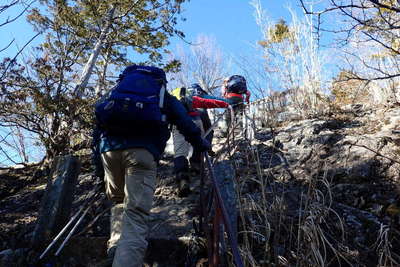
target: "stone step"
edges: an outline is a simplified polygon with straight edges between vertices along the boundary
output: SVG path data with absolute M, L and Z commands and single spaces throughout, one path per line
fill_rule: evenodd
M 181 236 L 183 237 L 166 239 L 162 238 L 148 238 L 148 247 L 145 259 L 145 266 L 171 267 L 184 266 L 187 259 L 196 260 L 206 257 L 205 240 L 200 238 L 195 238 L 191 236 Z M 98 264 L 106 259 L 106 244 L 109 237 L 78 237 L 70 240 L 69 242 L 60 255 L 59 262 L 63 262 L 65 266 L 76 266 L 80 264 L 79 266 L 96 267 Z M 188 251 L 193 253 L 188 255 Z

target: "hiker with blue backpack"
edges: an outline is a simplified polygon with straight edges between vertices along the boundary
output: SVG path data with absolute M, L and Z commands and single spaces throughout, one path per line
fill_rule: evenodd
M 176 179 L 179 185 L 178 194 L 181 197 L 186 197 L 190 192 L 190 176 L 199 174 L 200 170 L 201 152 L 194 146 L 190 157 L 191 146 L 184 138 L 181 132 L 175 126 L 172 131 L 173 135 L 174 153 L 174 172 L 176 176 Z M 223 99 L 208 95 L 198 84 L 193 84 L 187 88 L 183 87 L 177 88 L 172 91 L 172 94 L 180 100 L 185 107 L 188 114 L 196 125 L 200 128 L 203 134 L 208 128 L 204 129 L 202 118 L 202 109 L 219 108 L 228 108 L 229 104 Z M 212 139 L 208 139 L 211 143 Z
M 95 108 L 96 122 L 93 139 L 96 171 L 97 175 L 101 176 L 103 171 L 107 197 L 112 201 L 110 238 L 107 244 L 108 264 L 112 263 L 112 267 L 131 267 L 142 266 L 147 244 L 146 238 L 148 229 L 147 223 L 152 204 L 156 181 L 157 163 L 165 149 L 166 143 L 170 136 L 169 124 L 173 124 L 190 144 L 199 151 L 209 151 L 210 143 L 201 137 L 201 130 L 194 123 L 183 105 L 166 91 L 166 77 L 163 70 L 155 67 L 134 65 L 126 68 L 120 76 L 116 86 L 98 101 Z

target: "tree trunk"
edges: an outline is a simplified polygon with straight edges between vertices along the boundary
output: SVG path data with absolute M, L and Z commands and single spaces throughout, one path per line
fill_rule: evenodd
M 100 53 L 102 46 L 105 40 L 109 30 L 111 27 L 116 7 L 114 4 L 108 14 L 106 23 L 100 34 L 99 38 L 96 43 L 92 53 L 89 58 L 82 72 L 81 78 L 76 86 L 75 90 L 75 94 L 79 97 L 81 97 L 82 96 L 87 85 L 98 57 Z
M 33 234 L 32 243 L 33 247 L 38 248 L 44 247 L 49 239 L 55 236 L 63 227 L 69 219 L 72 203 L 77 180 L 80 170 L 80 162 L 78 158 L 74 156 L 68 155 L 66 156 L 61 156 L 54 159 L 45 193 L 42 199 L 37 223 Z

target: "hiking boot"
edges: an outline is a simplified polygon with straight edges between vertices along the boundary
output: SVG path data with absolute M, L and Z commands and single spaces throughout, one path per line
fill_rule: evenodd
M 182 198 L 183 197 L 187 197 L 190 192 L 190 190 L 189 181 L 185 179 L 183 179 L 179 181 L 179 183 L 178 196 Z
M 183 172 L 179 172 L 176 174 L 176 178 L 178 183 L 178 196 L 181 197 L 186 197 L 190 192 L 190 183 L 189 176 L 190 178 L 189 172 L 185 171 L 181 171 Z
M 216 154 L 211 148 L 208 152 L 208 155 L 211 157 L 215 157 L 216 155 Z
M 190 171 L 190 175 L 192 176 L 196 176 L 200 175 L 201 171 L 200 169 L 200 165 L 201 164 L 192 162 L 191 164 Z

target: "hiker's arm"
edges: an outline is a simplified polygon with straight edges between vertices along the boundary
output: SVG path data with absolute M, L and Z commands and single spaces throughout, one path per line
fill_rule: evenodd
M 199 148 L 204 151 L 204 141 L 201 137 L 201 131 L 187 114 L 186 110 L 179 100 L 172 96 L 168 94 L 165 95 L 166 109 L 166 114 L 168 118 L 169 122 L 177 126 L 177 128 L 179 131 L 192 146 Z
M 193 96 L 193 103 L 192 101 L 193 108 L 203 108 L 207 109 L 212 108 L 226 108 L 230 105 L 227 102 L 215 99 L 202 98 L 197 96 Z

